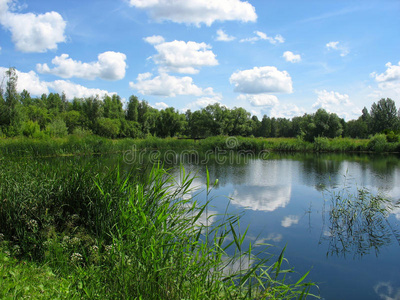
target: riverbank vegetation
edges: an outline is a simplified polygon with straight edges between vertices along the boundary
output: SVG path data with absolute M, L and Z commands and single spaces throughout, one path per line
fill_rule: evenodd
M 0 137 L 10 137 L 23 136 L 36 138 L 55 137 L 64 137 L 71 134 L 80 135 L 88 135 L 93 134 L 108 138 L 129 138 L 140 139 L 150 136 L 163 138 L 172 137 L 201 138 L 224 135 L 232 136 L 272 138 L 295 138 L 308 142 L 313 142 L 315 138 L 321 137 L 332 138 L 342 137 L 366 139 L 376 134 L 384 134 L 388 143 L 399 142 L 400 122 L 398 112 L 394 101 L 388 98 L 380 100 L 372 105 L 369 111 L 366 107 L 362 110 L 361 115 L 357 120 L 346 121 L 335 114 L 328 112 L 321 108 L 314 113 L 293 117 L 292 119 L 271 117 L 264 115 L 261 120 L 256 116 L 239 107 L 229 108 L 216 103 L 195 111 L 180 112 L 172 107 L 159 110 L 151 106 L 144 100 L 140 101 L 136 96 L 131 96 L 125 105 L 119 95 L 106 96 L 101 99 L 97 96 L 80 99 L 76 98 L 67 100 L 65 94 L 45 94 L 40 97 L 31 97 L 28 90 L 17 94 L 17 86 L 18 80 L 15 69 L 11 68 L 6 72 L 5 87 L 0 86 Z
M 361 152 L 373 153 L 400 152 L 400 143 L 388 142 L 384 134 L 378 134 L 369 139 L 335 138 L 331 139 L 323 137 L 315 138 L 313 143 L 293 138 L 259 138 L 218 136 L 199 140 L 187 139 L 149 137 L 145 139 L 135 139 L 127 138 L 114 140 L 94 135 L 71 135 L 61 138 L 33 138 L 21 137 L 2 139 L 0 143 L 0 157 L 45 156 L 83 155 L 139 152 L 143 153 L 160 152 L 170 150 L 178 153 L 183 151 L 199 155 L 208 153 L 221 154 L 233 151 L 241 153 L 250 151 L 256 155 L 263 152 L 334 152 L 338 153 Z
M 296 275 L 284 259 L 284 249 L 278 257 L 267 254 L 269 245 L 258 245 L 253 241 L 245 247 L 246 232 L 239 230 L 240 217 L 233 215 L 211 216 L 208 211 L 208 203 L 200 205 L 191 198 L 197 193 L 192 186 L 193 177 L 181 169 L 180 178 L 175 178 L 159 165 L 146 169 L 138 166 L 108 168 L 97 160 L 81 161 L 78 157 L 63 161 L 44 159 L 7 159 L 0 164 L 0 287 L 0 298 L 23 298 L 27 296 L 43 299 L 298 299 L 305 298 L 313 285 L 305 281 L 306 276 Z M 205 180 L 207 197 L 211 197 L 212 184 L 208 176 Z

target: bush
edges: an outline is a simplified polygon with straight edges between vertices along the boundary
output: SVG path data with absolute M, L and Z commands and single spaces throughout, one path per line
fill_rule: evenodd
M 52 137 L 65 137 L 67 134 L 68 136 L 68 129 L 65 122 L 63 120 L 59 119 L 54 119 L 46 128 L 46 132 Z
M 395 132 L 391 131 L 386 134 L 386 136 L 387 142 L 391 143 L 395 143 L 399 142 L 399 135 L 394 133 Z
M 318 137 L 314 138 L 314 150 L 315 152 L 328 151 L 329 149 L 329 139 L 325 137 Z
M 22 132 L 24 136 L 28 137 L 32 137 L 36 134 L 34 133 L 40 132 L 40 127 L 38 123 L 30 120 L 28 121 L 23 123 L 22 126 Z
M 375 134 L 370 140 L 367 145 L 367 149 L 370 151 L 381 152 L 385 151 L 387 144 L 386 134 Z

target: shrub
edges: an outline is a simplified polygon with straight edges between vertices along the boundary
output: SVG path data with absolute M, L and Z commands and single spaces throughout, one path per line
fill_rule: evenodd
M 53 123 L 48 124 L 46 128 L 46 132 L 52 137 L 66 137 L 64 136 L 68 135 L 68 129 L 65 122 L 61 119 L 55 119 L 51 122 Z
M 387 143 L 386 135 L 384 134 L 375 134 L 370 140 L 367 145 L 368 150 L 370 151 L 381 152 L 385 151 Z
M 22 132 L 24 136 L 29 137 L 33 137 L 35 133 L 40 132 L 40 127 L 38 123 L 30 120 L 25 122 L 22 125 Z

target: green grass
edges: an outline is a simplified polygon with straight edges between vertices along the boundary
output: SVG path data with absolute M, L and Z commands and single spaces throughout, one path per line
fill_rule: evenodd
M 288 152 L 400 152 L 400 143 L 388 143 L 384 135 L 377 135 L 369 139 L 364 140 L 345 138 L 336 138 L 332 139 L 324 138 L 316 138 L 313 143 L 294 138 L 265 138 L 243 137 L 233 137 L 221 136 L 211 137 L 201 140 L 168 138 L 164 139 L 153 137 L 149 137 L 145 139 L 128 139 L 113 140 L 93 135 L 84 136 L 70 135 L 68 137 L 62 138 L 55 138 L 35 139 L 22 137 L 6 139 L 0 139 L 0 157 L 43 156 L 88 155 L 94 154 L 117 153 L 132 150 L 158 150 L 162 151 L 171 150 L 177 151 L 194 150 L 200 153 L 204 153 L 208 151 L 250 151 L 257 153 L 263 151 Z
M 307 273 L 303 276 L 294 274 L 284 256 L 284 248 L 278 258 L 268 254 L 269 245 L 243 247 L 247 231 L 240 231 L 240 216 L 220 214 L 212 224 L 208 210 L 208 204 L 200 205 L 185 195 L 195 193 L 192 184 L 194 177 L 182 168 L 179 178 L 172 177 L 168 171 L 158 165 L 148 169 L 136 165 L 127 169 L 119 166 L 108 167 L 97 160 L 55 159 L 5 159 L 0 166 L 0 212 L 2 275 L 1 280 L 3 297 L 20 298 L 29 295 L 33 298 L 104 299 L 305 299 L 313 285 L 305 280 Z M 214 184 L 206 176 L 206 193 L 209 198 Z M 289 275 L 297 280 L 286 280 Z M 240 264 L 239 268 L 231 267 Z
M 71 278 L 63 278 L 55 275 L 53 271 L 48 266 L 42 265 L 41 266 L 33 262 L 23 260 L 20 261 L 10 255 L 10 251 L 6 250 L 0 246 L 0 298 L 3 299 L 74 299 L 79 299 L 71 282 Z

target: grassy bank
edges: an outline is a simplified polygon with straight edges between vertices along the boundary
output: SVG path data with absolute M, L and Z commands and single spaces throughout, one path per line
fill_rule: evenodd
M 306 142 L 302 140 L 293 138 L 258 138 L 228 137 L 222 136 L 212 137 L 201 140 L 183 139 L 169 138 L 165 139 L 150 137 L 143 139 L 128 139 L 113 140 L 93 135 L 85 136 L 70 135 L 64 138 L 33 139 L 29 138 L 0 139 L 0 156 L 4 156 L 8 157 L 13 156 L 45 156 L 76 155 L 115 153 L 136 149 L 158 150 L 162 151 L 171 150 L 179 151 L 186 150 L 195 150 L 200 152 L 215 151 L 248 151 L 259 152 L 264 151 L 287 152 L 371 152 L 381 153 L 386 152 L 392 153 L 400 152 L 400 143 L 391 143 L 387 142 L 385 135 L 377 135 L 369 139 L 364 140 L 345 138 L 336 138 L 332 139 L 324 138 L 316 138 L 313 143 Z
M 226 215 L 218 216 L 216 221 L 212 224 L 207 205 L 199 205 L 186 195 L 193 195 L 192 184 L 193 178 L 182 169 L 180 178 L 175 178 L 159 165 L 147 170 L 135 165 L 126 170 L 118 167 L 109 168 L 96 161 L 84 163 L 76 159 L 64 160 L 62 164 L 49 160 L 13 159 L 9 158 L 0 164 L 0 272 L 1 298 L 19 298 L 28 297 L 50 299 L 296 299 L 305 298 L 312 284 L 305 283 L 305 276 L 291 274 L 292 280 L 287 282 L 286 277 L 292 271 L 284 258 L 284 249 L 278 258 L 267 254 L 268 245 L 244 247 L 245 233 L 238 230 L 239 217 Z M 205 177 L 207 196 L 214 187 Z

